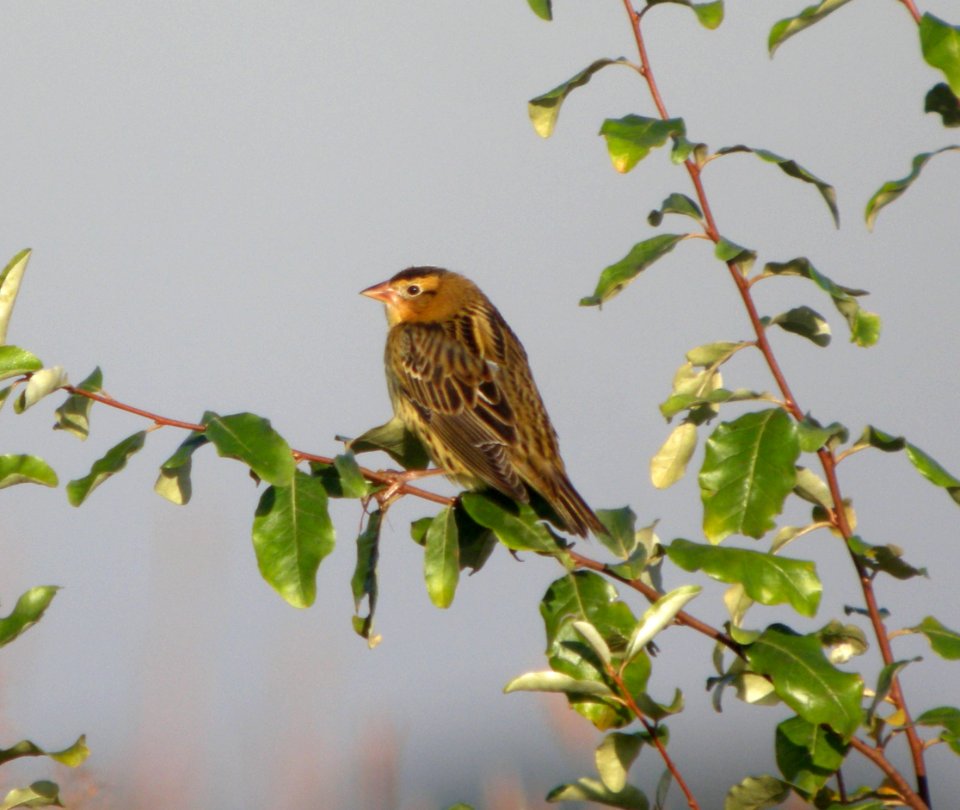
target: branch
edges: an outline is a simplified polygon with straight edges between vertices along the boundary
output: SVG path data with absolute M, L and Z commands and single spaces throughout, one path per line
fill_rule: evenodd
M 652 603 L 664 595 L 652 587 L 637 579 L 629 579 L 611 570 L 608 565 L 584 556 L 568 548 L 566 552 L 579 568 L 587 569 L 599 572 L 639 592 Z M 744 658 L 743 647 L 730 636 L 698 619 L 684 611 L 680 611 L 675 618 L 676 623 L 690 628 L 725 646 L 740 658 Z
M 906 8 L 914 20 L 918 25 L 921 21 L 922 17 L 915 3 L 911 0 L 899 0 Z
M 608 664 L 606 668 L 609 676 L 614 682 L 620 692 L 620 696 L 629 709 L 638 719 L 651 738 L 651 744 L 655 747 L 668 770 L 684 795 L 691 810 L 699 810 L 700 806 L 665 747 L 659 738 L 655 726 L 650 723 L 636 702 L 621 676 Z
M 872 582 L 859 560 L 850 548 L 849 541 L 853 533 L 843 508 L 843 499 L 836 473 L 836 457 L 831 449 L 820 448 L 818 455 L 835 505 L 830 511 L 830 522 L 842 536 L 856 570 L 872 626 L 878 642 L 884 665 L 890 665 L 894 660 L 887 632 L 878 608 Z M 733 262 L 727 262 L 728 271 L 738 290 L 756 337 L 756 343 L 782 395 L 784 409 L 798 421 L 802 420 L 803 412 L 795 399 L 771 346 L 753 300 L 749 283 Z M 890 698 L 906 717 L 906 732 L 917 781 L 918 792 L 927 805 L 930 803 L 923 744 L 911 721 L 899 678 L 895 675 L 892 680 Z M 641 25 L 643 12 L 637 13 L 630 0 L 621 0 L 630 18 L 641 64 L 641 72 L 660 116 L 665 120 L 669 117 L 653 74 L 646 51 Z M 716 243 L 721 236 L 702 182 L 700 165 L 688 158 L 684 164 L 689 174 L 704 216 L 706 236 Z M 919 14 L 912 0 L 901 0 L 918 22 Z
M 915 810 L 928 810 L 929 802 L 913 791 L 902 775 L 887 759 L 880 750 L 869 745 L 856 737 L 851 737 L 849 745 L 872 762 L 882 771 L 896 788 L 907 805 Z
M 61 389 L 71 394 L 84 397 L 116 409 L 143 417 L 149 420 L 157 427 L 168 426 L 201 433 L 206 431 L 206 425 L 169 418 L 122 402 L 105 393 L 88 391 L 68 384 Z M 449 506 L 455 504 L 455 498 L 441 495 L 402 482 L 395 488 L 395 494 L 410 495 L 436 503 Z M 365 479 L 373 483 L 388 486 L 397 485 L 397 479 L 403 474 L 389 471 L 378 471 L 363 467 L 358 468 Z M 312 461 L 325 464 L 334 464 L 334 458 L 292 449 L 292 454 L 297 461 Z

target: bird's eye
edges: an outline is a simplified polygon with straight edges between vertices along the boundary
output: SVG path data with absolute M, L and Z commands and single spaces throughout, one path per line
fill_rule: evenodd
M 419 295 L 422 289 L 417 285 L 410 285 L 406 288 L 406 292 L 408 296 L 413 297 Z

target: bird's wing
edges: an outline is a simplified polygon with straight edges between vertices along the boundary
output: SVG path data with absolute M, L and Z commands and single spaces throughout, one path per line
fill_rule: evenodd
M 436 441 L 470 473 L 496 489 L 515 498 L 526 500 L 527 494 L 520 478 L 510 461 L 509 451 L 517 442 L 514 412 L 503 388 L 500 367 L 472 350 L 471 344 L 455 337 L 437 324 L 406 324 L 395 329 L 392 335 L 391 360 L 399 392 L 415 408 Z

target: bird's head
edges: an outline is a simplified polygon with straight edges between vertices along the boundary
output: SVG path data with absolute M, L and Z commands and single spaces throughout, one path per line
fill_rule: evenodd
M 476 294 L 480 294 L 475 285 L 463 276 L 437 267 L 412 267 L 398 273 L 388 280 L 363 290 L 361 294 L 383 302 L 386 308 L 388 322 L 391 326 L 401 323 L 423 323 L 444 321 L 454 315 Z

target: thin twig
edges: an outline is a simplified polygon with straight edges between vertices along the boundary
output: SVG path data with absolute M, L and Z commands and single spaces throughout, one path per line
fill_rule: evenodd
M 81 396 L 119 410 L 143 417 L 151 421 L 155 427 L 169 426 L 201 433 L 206 432 L 206 425 L 188 422 L 160 415 L 123 402 L 105 393 L 88 391 L 68 384 L 62 389 L 72 394 Z M 447 506 L 455 504 L 455 498 L 434 493 L 409 484 L 403 484 L 396 489 L 398 494 L 410 495 Z M 395 483 L 398 473 L 387 471 L 377 471 L 362 466 L 358 469 L 365 479 L 373 483 L 389 486 Z M 334 458 L 310 453 L 292 448 L 291 453 L 297 461 L 311 461 L 323 464 L 334 464 Z
M 915 3 L 911 0 L 899 0 L 907 9 L 917 24 L 921 22 L 922 17 Z
M 617 686 L 621 698 L 630 710 L 638 719 L 651 738 L 651 744 L 655 747 L 668 770 L 684 795 L 691 810 L 699 810 L 699 804 L 686 783 L 677 767 L 659 738 L 656 727 L 649 722 L 642 710 L 638 705 L 629 689 L 620 675 L 613 667 L 608 665 L 607 668 L 608 674 Z
M 855 737 L 851 737 L 850 746 L 872 762 L 883 772 L 898 791 L 908 806 L 917 810 L 927 810 L 929 802 L 913 791 L 898 769 L 884 756 L 883 752 Z
M 593 570 L 603 574 L 641 593 L 651 604 L 664 595 L 654 588 L 637 579 L 630 579 L 615 572 L 605 563 L 584 556 L 568 548 L 567 553 L 578 568 Z M 690 628 L 725 646 L 739 657 L 744 657 L 743 647 L 728 635 L 698 619 L 684 611 L 680 611 L 675 618 L 676 623 Z

